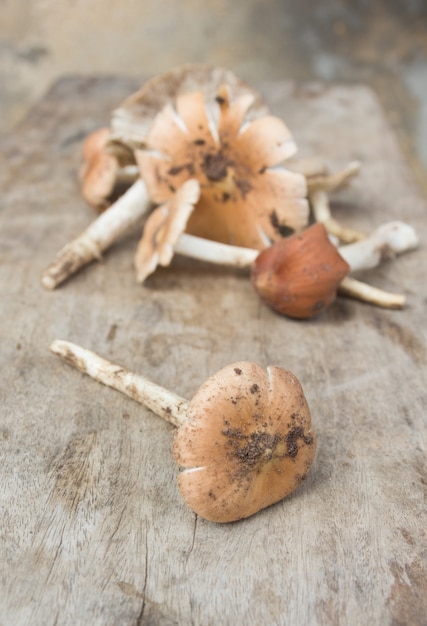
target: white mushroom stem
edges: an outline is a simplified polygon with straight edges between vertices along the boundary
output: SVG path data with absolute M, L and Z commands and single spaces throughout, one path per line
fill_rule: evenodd
M 56 340 L 50 345 L 50 350 L 69 364 L 98 381 L 121 392 L 130 397 L 178 428 L 185 421 L 189 402 L 185 399 L 174 393 L 154 383 L 142 376 L 136 374 L 99 356 L 93 352 L 68 341 Z
M 379 265 L 382 261 L 390 259 L 399 254 L 416 248 L 419 242 L 418 237 L 413 227 L 400 221 L 393 221 L 380 226 L 372 233 L 367 238 L 354 243 L 345 245 L 338 248 L 339 253 L 350 266 L 352 272 L 371 269 Z
M 350 266 L 350 272 L 354 272 L 374 268 L 382 262 L 404 252 L 415 248 L 419 242 L 414 228 L 402 222 L 396 221 L 381 225 L 368 237 L 360 241 L 342 246 L 338 248 L 339 253 Z M 259 254 L 258 250 L 233 246 L 203 239 L 183 233 L 175 246 L 175 252 L 191 258 L 223 265 L 241 268 L 251 267 Z M 340 293 L 383 307 L 392 308 L 402 308 L 405 303 L 405 297 L 399 294 L 395 294 L 373 287 L 353 278 L 347 277 L 342 281 L 339 289 Z
M 400 309 L 404 307 L 406 302 L 405 295 L 391 293 L 377 288 L 355 279 L 349 276 L 346 276 L 339 285 L 338 292 L 343 295 L 357 299 L 380 307 L 392 309 Z
M 350 266 L 350 271 L 354 272 L 374 268 L 384 260 L 392 258 L 396 255 L 415 248 L 419 242 L 414 228 L 402 222 L 396 221 L 381 225 L 368 237 L 360 241 L 342 246 L 338 248 L 339 253 Z M 175 252 L 189 257 L 222 265 L 244 268 L 252 265 L 259 254 L 258 250 L 233 246 L 204 239 L 183 233 L 175 246 Z
M 195 259 L 221 265 L 242 268 L 246 268 L 252 265 L 259 253 L 259 250 L 229 245 L 183 233 L 179 238 L 174 247 L 175 253 Z
M 82 234 L 62 248 L 53 262 L 45 271 L 42 276 L 42 283 L 45 288 L 52 290 L 87 264 L 94 260 L 101 260 L 102 252 L 107 249 L 135 224 L 139 221 L 149 208 L 151 204 L 144 182 L 140 178 L 112 205 L 93 222 Z
M 319 222 L 323 223 L 328 233 L 336 236 L 342 241 L 349 243 L 355 242 L 365 238 L 366 235 L 362 232 L 352 228 L 342 226 L 339 222 L 332 217 L 327 191 L 319 189 L 309 193 L 309 199 L 315 220 Z

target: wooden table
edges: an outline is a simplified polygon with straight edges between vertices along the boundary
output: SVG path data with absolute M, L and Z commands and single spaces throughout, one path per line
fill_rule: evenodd
M 362 86 L 297 85 L 287 82 L 259 85 L 275 113 L 284 118 L 294 133 L 302 155 L 323 154 L 336 167 L 356 158 L 363 162 L 362 173 L 349 188 L 335 196 L 335 217 L 366 231 L 389 219 L 404 219 L 416 227 L 422 240 L 420 248 L 366 275 L 371 284 L 407 294 L 408 308 L 390 312 L 341 298 L 324 315 L 305 323 L 277 316 L 258 300 L 245 273 L 175 259 L 171 268 L 157 272 L 143 288 L 135 283 L 132 260 L 139 234 L 138 228 L 107 253 L 103 263 L 89 266 L 55 292 L 45 292 L 39 277 L 61 246 L 86 227 L 93 217 L 79 195 L 77 176 L 82 138 L 91 130 L 108 122 L 110 110 L 139 85 L 130 79 L 69 77 L 57 82 L 15 134 L 2 143 L 0 248 L 1 298 L 1 470 L 0 625 L 207 625 L 426 624 L 425 409 L 427 403 L 426 270 L 426 203 L 417 189 L 372 91 Z M 310 476 L 292 496 L 247 520 L 222 526 L 199 518 L 183 503 L 176 485 L 176 467 L 170 450 L 174 428 L 118 393 L 100 385 L 65 365 L 48 352 L 49 343 L 56 338 L 70 339 L 189 397 L 210 374 L 231 362 L 244 359 L 287 367 L 300 378 L 310 405 L 318 437 L 318 452 Z

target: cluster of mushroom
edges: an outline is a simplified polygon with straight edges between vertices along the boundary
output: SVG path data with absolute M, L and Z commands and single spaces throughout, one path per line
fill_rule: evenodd
M 64 247 L 42 277 L 43 286 L 51 290 L 101 254 L 130 227 L 145 220 L 134 263 L 138 282 L 142 282 L 160 266 L 169 266 L 175 253 L 210 262 L 249 268 L 254 288 L 266 304 L 282 314 L 296 318 L 310 318 L 331 305 L 338 291 L 382 306 L 402 307 L 405 299 L 362 283 L 347 274 L 368 268 L 418 245 L 415 230 L 400 221 L 384 224 L 369 235 L 341 226 L 331 215 L 327 194 L 347 184 L 360 168 L 360 163 L 351 163 L 339 172 L 331 173 L 320 162 L 291 160 L 297 149 L 290 132 L 281 119 L 272 116 L 257 92 L 224 69 L 187 65 L 153 79 L 114 112 L 110 127 L 92 133 L 84 143 L 80 177 L 83 195 L 100 215 L 80 236 Z M 292 373 L 277 366 L 265 369 L 254 363 L 239 362 L 226 366 L 202 385 L 191 402 L 72 343 L 56 340 L 51 347 L 52 352 L 91 377 L 128 395 L 177 427 L 172 451 L 179 468 L 178 485 L 185 502 L 199 515 L 216 523 L 241 520 L 284 498 L 304 480 L 315 458 L 316 443 L 309 408 L 300 383 Z
M 250 268 L 255 290 L 270 307 L 290 317 L 305 318 L 318 314 L 334 301 L 337 291 L 382 306 L 400 309 L 405 303 L 404 296 L 382 291 L 350 277 L 348 273 L 370 268 L 417 245 L 417 235 L 411 227 L 399 221 L 380 226 L 369 238 L 359 231 L 342 227 L 331 215 L 327 195 L 345 185 L 359 172 L 360 164 L 354 161 L 340 171 L 331 174 L 319 160 L 295 161 L 296 144 L 282 120 L 271 115 L 258 93 L 226 70 L 201 66 L 185 66 L 151 80 L 113 113 L 111 128 L 95 131 L 84 143 L 84 163 L 81 174 L 83 196 L 101 214 L 79 237 L 63 248 L 43 275 L 42 282 L 46 288 L 53 289 L 86 264 L 97 258 L 128 229 L 145 217 L 145 223 L 134 261 L 138 281 L 143 282 L 157 267 L 169 265 L 175 253 L 223 264 Z

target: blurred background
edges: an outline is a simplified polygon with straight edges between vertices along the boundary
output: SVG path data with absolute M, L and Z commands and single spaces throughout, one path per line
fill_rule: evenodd
M 346 83 L 364 82 L 375 90 L 418 182 L 427 196 L 427 0 L 52 0 L 0 0 L 0 135 L 11 132 L 35 101 L 41 98 L 54 80 L 66 74 L 127 74 L 135 76 L 148 76 L 189 61 L 206 62 L 231 68 L 242 78 L 254 83 L 270 79 L 315 80 Z

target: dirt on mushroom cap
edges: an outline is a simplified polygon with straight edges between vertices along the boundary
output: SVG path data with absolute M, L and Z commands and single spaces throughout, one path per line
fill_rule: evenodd
M 187 420 L 175 434 L 174 455 L 179 466 L 183 468 L 178 477 L 179 488 L 184 499 L 191 508 L 208 520 L 219 522 L 229 522 L 247 517 L 280 500 L 296 488 L 304 479 L 313 461 L 316 447 L 309 409 L 300 383 L 292 373 L 277 367 L 269 367 L 266 371 L 256 363 L 240 362 L 225 367 L 203 384 L 190 403 Z

